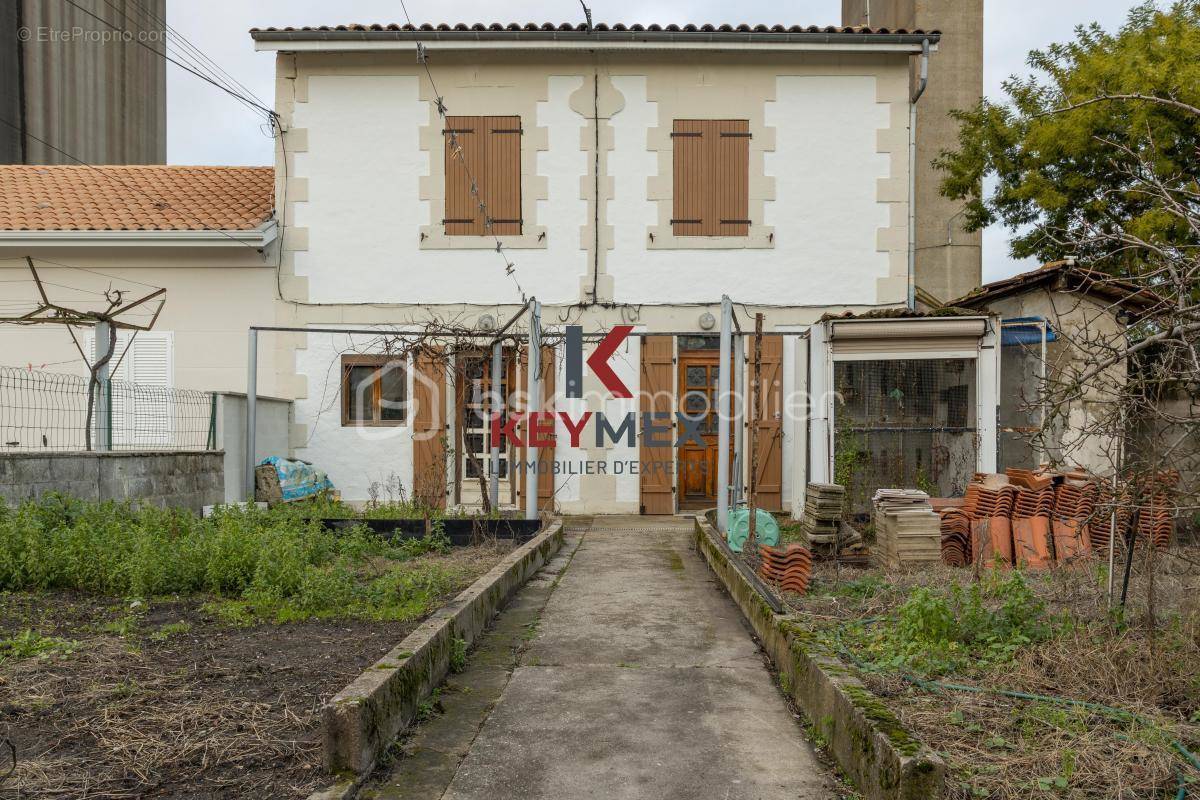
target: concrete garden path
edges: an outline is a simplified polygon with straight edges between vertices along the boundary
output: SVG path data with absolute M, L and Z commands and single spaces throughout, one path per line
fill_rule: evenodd
M 719 590 L 709 569 L 692 547 L 692 522 L 685 518 L 599 517 L 568 523 L 566 543 L 556 558 L 518 594 L 471 653 L 466 671 L 451 677 L 428 718 L 405 740 L 387 776 L 364 790 L 364 797 L 475 800 L 605 798 L 764 800 L 833 797 L 831 777 L 817 760 L 769 674 L 735 604 Z

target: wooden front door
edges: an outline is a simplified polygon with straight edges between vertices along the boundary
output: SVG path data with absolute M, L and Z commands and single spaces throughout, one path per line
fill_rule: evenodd
M 678 450 L 678 482 L 680 489 L 680 508 L 708 507 L 715 504 L 717 495 L 717 462 L 718 444 L 717 392 L 719 365 L 719 354 L 717 350 L 680 350 L 678 376 L 679 410 L 693 420 L 699 419 L 698 429 L 705 444 L 702 448 L 689 438 Z

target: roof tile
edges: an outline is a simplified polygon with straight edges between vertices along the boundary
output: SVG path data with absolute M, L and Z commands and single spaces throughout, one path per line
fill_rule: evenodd
M 123 166 L 46 166 L 0 165 L 0 230 L 253 230 L 271 218 L 274 206 L 274 169 L 270 167 L 222 167 L 143 165 Z
M 653 24 L 595 23 L 593 31 L 653 31 L 710 33 L 715 32 L 864 34 L 938 34 L 937 30 L 872 28 L 864 26 L 770 25 L 741 23 L 737 24 Z M 498 23 L 448 23 L 437 23 L 423 23 L 418 25 L 393 23 L 387 24 L 376 23 L 368 24 L 351 23 L 332 26 L 325 25 L 317 26 L 252 28 L 250 33 L 344 31 L 390 31 L 397 32 L 442 31 L 478 32 L 483 31 L 535 31 L 588 32 L 586 23 Z

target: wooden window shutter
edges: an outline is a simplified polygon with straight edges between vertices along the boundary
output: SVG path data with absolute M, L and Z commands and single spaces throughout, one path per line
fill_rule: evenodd
M 476 200 L 471 191 L 471 174 L 479 179 L 483 161 L 483 138 L 480 134 L 482 117 L 446 116 L 443 133 L 445 144 L 445 157 L 446 195 L 444 223 L 446 235 L 483 235 L 483 220 Z M 454 150 L 461 147 L 461 158 Z
M 488 214 L 492 220 L 492 233 L 499 235 L 519 235 L 522 229 L 521 208 L 521 142 L 523 134 L 520 117 L 512 116 L 484 117 L 484 127 L 487 132 L 485 143 L 485 178 L 483 182 L 483 192 Z
M 704 224 L 705 199 L 709 191 L 704 170 L 706 121 L 698 120 L 674 120 L 672 133 L 673 151 L 673 199 L 671 223 L 673 234 L 677 236 L 694 235 L 705 235 Z
M 521 208 L 521 121 L 519 116 L 447 116 L 444 129 L 445 151 L 446 198 L 443 222 L 447 235 L 485 236 L 490 235 L 519 235 L 522 229 Z M 472 191 L 472 177 L 477 182 L 478 198 Z M 488 231 L 485 216 L 492 219 L 492 229 Z M 461 148 L 461 159 L 455 151 L 456 146 Z M 486 210 L 479 209 L 482 201 Z
M 716 133 L 708 144 L 712 155 L 712 167 L 716 175 L 714 183 L 716 188 L 713 194 L 716 222 L 714 235 L 731 236 L 747 236 L 749 232 L 749 147 L 750 137 L 748 120 L 720 120 L 714 122 Z
M 750 227 L 748 194 L 750 134 L 748 120 L 675 120 L 673 124 L 673 195 L 672 230 L 676 236 L 747 236 Z

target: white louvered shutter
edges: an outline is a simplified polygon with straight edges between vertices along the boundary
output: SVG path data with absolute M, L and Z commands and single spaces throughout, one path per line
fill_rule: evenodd
M 175 413 L 170 391 L 173 386 L 173 333 L 160 331 L 138 332 L 130 344 L 131 331 L 118 331 L 116 344 L 110 368 L 110 377 L 112 381 L 112 443 L 114 448 L 127 449 L 170 447 L 174 445 Z M 88 336 L 88 355 L 94 354 L 94 333 Z

